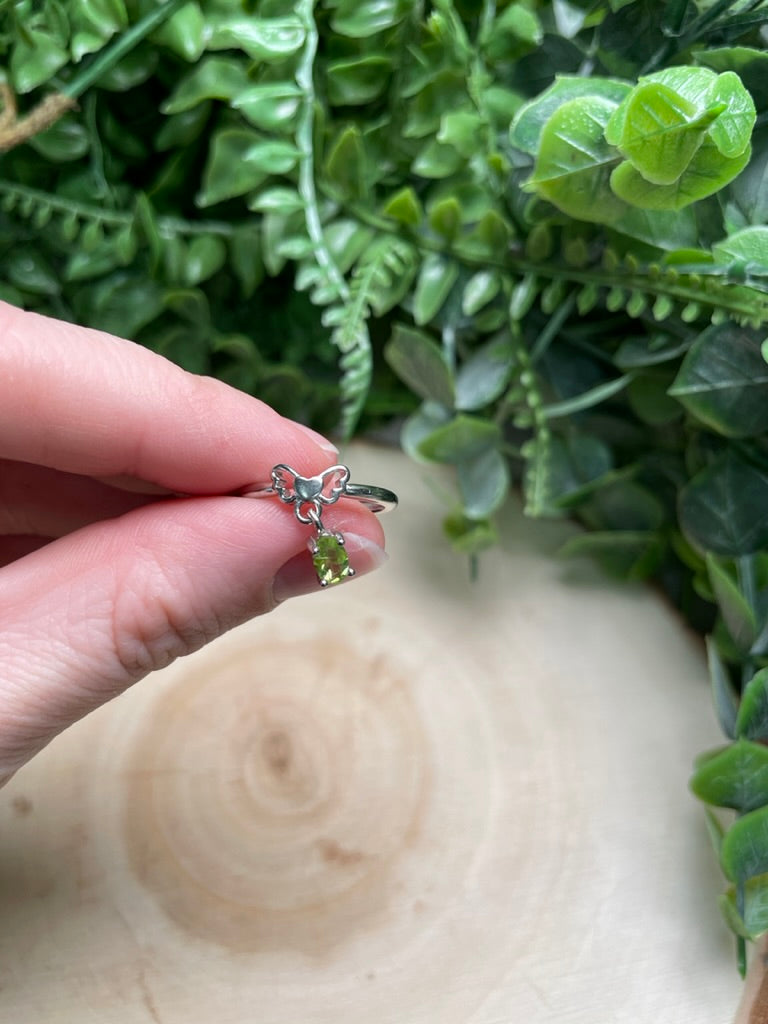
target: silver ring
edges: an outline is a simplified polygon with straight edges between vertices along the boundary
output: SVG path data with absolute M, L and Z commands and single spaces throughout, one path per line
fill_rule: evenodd
M 295 515 L 299 522 L 315 527 L 316 535 L 310 538 L 308 545 L 319 584 L 324 588 L 356 575 L 344 546 L 346 541 L 341 533 L 325 530 L 322 521 L 322 509 L 345 498 L 357 501 L 375 513 L 381 513 L 395 508 L 399 502 L 396 494 L 386 488 L 350 483 L 350 470 L 344 465 L 332 466 L 316 476 L 304 477 L 285 464 L 278 464 L 272 469 L 270 483 L 249 485 L 240 492 L 244 497 L 278 497 L 283 503 L 293 505 Z
M 304 477 L 285 464 L 278 464 L 271 470 L 271 482 L 250 485 L 241 492 L 246 497 L 265 497 L 276 496 L 284 503 L 293 505 L 297 519 L 303 523 L 317 525 L 316 518 L 320 516 L 322 507 L 336 503 L 340 498 L 349 498 L 362 504 L 374 513 L 382 513 L 396 508 L 398 504 L 397 494 L 383 487 L 351 483 L 349 468 L 343 465 L 332 466 L 316 476 Z

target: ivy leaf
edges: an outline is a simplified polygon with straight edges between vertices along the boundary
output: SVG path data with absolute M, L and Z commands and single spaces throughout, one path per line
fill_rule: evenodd
M 610 178 L 617 161 L 616 151 L 605 141 L 604 130 L 615 108 L 614 104 L 600 97 L 590 96 L 564 102 L 549 119 L 541 133 L 540 145 L 533 174 L 525 186 L 526 190 L 533 191 L 547 199 L 564 212 L 577 219 L 611 223 L 626 209 L 610 188 Z
M 668 393 L 679 400 L 693 416 L 719 433 L 729 437 L 749 437 L 768 429 L 768 368 L 761 354 L 760 343 L 754 336 L 731 323 L 708 327 L 696 340 L 688 352 Z
M 737 557 L 758 551 L 768 545 L 768 519 L 765 515 L 765 509 L 768 505 L 768 475 L 730 450 L 710 465 L 696 474 L 680 493 L 679 506 L 680 523 L 685 534 L 699 549 L 730 557 Z
M 385 358 L 392 369 L 417 395 L 450 408 L 454 400 L 454 387 L 451 374 L 442 352 L 438 345 L 424 333 L 400 324 L 394 326 L 391 338 L 385 349 Z
M 745 739 L 740 740 L 701 759 L 690 782 L 691 788 L 695 795 L 705 802 L 715 806 L 732 808 L 742 813 L 764 806 L 768 792 L 768 746 Z

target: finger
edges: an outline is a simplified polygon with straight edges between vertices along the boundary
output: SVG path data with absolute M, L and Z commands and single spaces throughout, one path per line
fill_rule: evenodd
M 173 491 L 194 494 L 226 493 L 251 482 L 268 480 L 272 465 L 282 461 L 311 474 L 328 466 L 336 451 L 315 434 L 280 416 L 264 404 L 216 380 L 192 375 L 144 348 L 106 334 L 53 320 L 0 303 L 0 457 L 43 465 L 93 477 L 129 476 Z
M 279 600 L 318 587 L 306 545 L 309 532 L 278 503 L 233 497 L 167 500 L 138 508 L 117 519 L 90 525 L 25 556 L 0 572 L 0 777 L 10 774 L 66 726 L 151 671 L 195 649 L 244 620 L 272 609 Z M 381 563 L 382 533 L 374 515 L 351 504 L 328 515 L 328 527 L 348 532 L 349 556 L 359 575 Z M 302 554 L 303 576 L 296 576 L 296 558 Z
M 48 537 L 62 536 L 92 522 L 118 516 L 153 499 L 144 494 L 120 490 L 93 479 L 40 466 L 0 459 L 0 534 L 27 534 Z

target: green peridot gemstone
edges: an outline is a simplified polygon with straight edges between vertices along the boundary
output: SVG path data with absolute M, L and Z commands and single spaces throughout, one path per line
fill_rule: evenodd
M 320 585 L 325 587 L 341 582 L 344 578 L 353 575 L 354 571 L 350 566 L 347 552 L 336 534 L 328 533 L 320 533 L 313 539 L 311 547 L 313 563 Z

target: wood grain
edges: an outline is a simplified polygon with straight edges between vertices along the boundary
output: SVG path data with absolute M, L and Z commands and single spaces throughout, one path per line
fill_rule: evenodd
M 720 880 L 699 810 L 686 788 L 694 755 L 721 740 L 712 720 L 702 649 L 657 596 L 642 588 L 609 584 L 591 567 L 560 563 L 553 555 L 569 526 L 528 522 L 514 509 L 503 522 L 503 547 L 482 560 L 480 580 L 473 584 L 440 536 L 441 507 L 424 472 L 396 453 L 359 447 L 347 453 L 354 479 L 399 490 L 402 506 L 387 518 L 391 563 L 375 575 L 284 606 L 148 680 L 62 736 L 0 792 L 0 1019 L 19 1024 L 243 1024 L 427 1024 L 728 1024 L 741 992 L 730 940 L 715 907 Z

